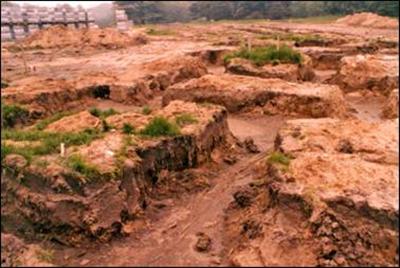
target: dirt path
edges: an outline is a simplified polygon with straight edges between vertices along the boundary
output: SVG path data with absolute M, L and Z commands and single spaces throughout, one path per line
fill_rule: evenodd
M 241 139 L 250 135 L 262 151 L 262 153 L 244 157 L 232 166 L 226 165 L 210 178 L 212 185 L 209 189 L 183 198 L 179 200 L 167 200 L 168 207 L 159 215 L 159 219 L 151 223 L 146 231 L 120 240 L 116 240 L 99 248 L 88 250 L 84 256 L 76 257 L 76 255 L 83 255 L 76 252 L 81 250 L 66 251 L 64 255 L 75 256 L 69 258 L 64 265 L 78 265 L 137 266 L 141 265 L 162 266 L 166 265 L 181 266 L 227 265 L 223 259 L 222 237 L 224 210 L 233 199 L 232 196 L 238 186 L 244 185 L 253 180 L 253 174 L 249 168 L 262 159 L 266 157 L 267 150 L 271 148 L 278 129 L 283 122 L 283 117 L 256 117 L 230 116 L 229 123 L 232 133 Z M 198 232 L 202 232 L 208 235 L 212 240 L 211 250 L 207 253 L 197 252 L 194 248 Z
M 378 95 L 367 96 L 363 96 L 360 94 L 347 94 L 345 97 L 346 101 L 355 112 L 355 116 L 360 120 L 370 122 L 377 122 L 382 121 L 381 113 L 386 100 L 385 97 Z

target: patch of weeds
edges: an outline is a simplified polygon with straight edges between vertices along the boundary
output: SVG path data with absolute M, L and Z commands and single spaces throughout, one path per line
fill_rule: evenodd
M 2 140 L 8 139 L 16 141 L 39 141 L 42 143 L 40 145 L 36 145 L 20 147 L 12 146 L 6 146 L 6 151 L 4 152 L 9 152 L 22 155 L 30 162 L 34 156 L 45 155 L 59 152 L 60 148 L 60 144 L 63 143 L 67 146 L 88 144 L 92 141 L 98 138 L 102 137 L 102 135 L 99 131 L 95 130 L 85 130 L 81 132 L 75 133 L 71 132 L 57 133 L 44 132 L 36 130 L 22 130 L 4 129 L 1 134 Z
M 154 137 L 163 136 L 175 136 L 180 134 L 180 131 L 179 126 L 172 122 L 169 122 L 166 118 L 162 117 L 155 117 L 147 124 L 145 128 L 140 131 L 140 134 L 146 136 Z
M 67 160 L 67 166 L 73 170 L 83 175 L 90 180 L 94 179 L 99 178 L 100 173 L 97 168 L 93 165 L 86 163 L 86 162 L 82 157 L 82 156 L 78 154 L 74 154 L 74 155 L 69 156 Z
M 102 126 L 102 130 L 103 132 L 107 132 L 116 127 L 112 126 L 114 125 L 110 125 L 104 118 L 102 119 L 101 120 Z
M 34 161 L 34 164 L 38 166 L 39 167 L 43 168 L 47 167 L 50 163 L 46 160 L 40 159 L 38 159 Z
M 266 162 L 272 165 L 276 165 L 283 171 L 288 171 L 291 159 L 290 157 L 282 153 L 283 152 L 274 151 L 269 155 Z
M 3 161 L 7 155 L 11 154 L 12 152 L 12 148 L 9 146 L 3 143 L 1 145 L 1 163 L 3 163 Z
M 242 58 L 247 59 L 259 66 L 269 63 L 291 63 L 300 64 L 302 61 L 302 57 L 300 53 L 285 45 L 278 47 L 274 45 L 264 47 L 257 47 L 250 50 L 246 48 L 242 48 L 241 50 L 228 54 L 224 57 L 224 61 L 227 62 L 234 58 Z
M 3 80 L 1 80 L 1 89 L 6 88 L 9 86 L 7 82 Z
M 122 132 L 126 134 L 130 134 L 134 133 L 134 128 L 131 124 L 127 123 L 124 123 L 122 128 Z
M 127 152 L 128 147 L 134 145 L 134 143 L 131 136 L 124 136 L 123 139 L 123 144 L 121 148 L 116 156 L 117 162 L 119 164 L 117 164 L 122 170 L 122 167 L 123 163 L 126 158 L 128 154 L 128 150 Z
M 89 109 L 89 113 L 94 116 L 99 118 L 104 119 L 112 115 L 118 114 L 119 113 L 112 108 L 105 110 L 101 110 L 97 108 L 94 107 Z
M 172 31 L 167 29 L 161 29 L 149 28 L 146 32 L 146 34 L 156 36 L 173 35 L 175 35 L 175 32 Z
M 41 261 L 49 263 L 53 261 L 54 259 L 54 251 L 49 249 L 39 249 L 35 251 L 37 258 Z
M 46 128 L 47 126 L 56 121 L 57 121 L 66 116 L 68 116 L 72 114 L 72 112 L 59 112 L 61 113 L 57 113 L 48 118 L 42 120 L 38 122 L 35 126 L 36 129 L 38 130 L 42 130 Z
M 147 105 L 143 107 L 142 110 L 142 114 L 147 115 L 149 115 L 152 111 L 152 109 L 148 106 Z
M 24 122 L 28 119 L 29 115 L 29 111 L 17 105 L 8 105 L 2 102 L 1 104 L 2 114 L 2 126 L 6 128 L 10 127 L 14 127 L 17 123 Z
M 323 39 L 320 35 L 308 34 L 301 35 L 289 33 L 271 33 L 269 34 L 264 34 L 259 36 L 258 38 L 262 40 L 272 40 L 291 41 L 299 42 L 314 41 L 323 41 Z
M 192 115 L 188 113 L 183 113 L 181 114 L 176 116 L 175 119 L 175 120 L 178 125 L 178 126 L 183 127 L 183 126 L 191 124 L 198 123 L 198 120 Z

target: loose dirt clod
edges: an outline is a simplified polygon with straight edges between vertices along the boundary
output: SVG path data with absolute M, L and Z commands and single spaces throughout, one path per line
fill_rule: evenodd
M 198 237 L 197 243 L 196 241 L 195 249 L 200 252 L 208 252 L 211 248 L 211 238 L 207 235 L 204 233 L 201 232 L 196 234 L 197 238 Z
M 376 28 L 380 28 L 397 29 L 399 25 L 398 26 L 398 21 L 397 19 L 381 16 L 378 15 L 373 13 L 364 12 L 362 13 L 358 13 L 353 15 L 349 15 L 342 18 L 339 18 L 336 22 L 336 23 L 341 24 L 352 26 L 371 27 Z
M 73 29 L 63 26 L 55 26 L 36 32 L 22 41 L 21 44 L 24 48 L 40 48 L 42 49 L 53 48 L 72 47 L 77 49 L 80 48 L 100 48 L 113 49 L 122 48 L 133 45 L 146 44 L 147 42 L 146 38 L 140 35 L 132 36 L 112 28 L 102 29 Z

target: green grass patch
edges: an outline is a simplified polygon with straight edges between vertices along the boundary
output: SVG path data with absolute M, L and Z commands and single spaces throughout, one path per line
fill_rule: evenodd
M 30 162 L 34 156 L 46 155 L 54 153 L 59 153 L 60 149 L 60 144 L 63 143 L 67 146 L 77 145 L 76 146 L 87 144 L 96 139 L 102 137 L 102 134 L 98 131 L 94 129 L 89 129 L 76 133 L 69 132 L 59 133 L 51 133 L 35 130 L 24 130 L 4 129 L 1 134 L 2 141 L 7 139 L 15 141 L 40 141 L 40 145 L 36 145 L 20 147 L 2 144 L 2 160 L 3 158 L 3 146 L 4 148 L 4 154 L 15 153 L 23 156 Z
M 268 163 L 273 164 L 279 164 L 287 166 L 291 163 L 290 162 L 291 158 L 280 152 L 276 151 L 270 154 L 267 160 Z
M 134 128 L 131 124 L 127 123 L 124 123 L 122 128 L 122 132 L 126 134 L 130 134 L 134 133 Z
M 181 114 L 176 116 L 175 118 L 175 122 L 176 122 L 178 126 L 182 127 L 186 125 L 197 123 L 198 123 L 198 120 L 191 114 L 187 113 L 183 113 Z
M 73 170 L 83 175 L 90 180 L 93 180 L 100 177 L 100 173 L 97 168 L 93 165 L 89 164 L 84 160 L 82 156 L 78 154 L 74 154 L 74 155 L 69 156 L 67 160 L 67 166 Z
M 318 16 L 302 18 L 294 18 L 278 20 L 280 21 L 296 23 L 315 23 L 319 24 L 324 23 L 330 23 L 335 21 L 339 18 L 343 16 L 344 15 L 327 15 L 323 16 Z
M 142 114 L 147 115 L 149 115 L 152 111 L 152 109 L 148 106 L 147 105 L 143 107 L 142 110 Z
M 224 57 L 224 61 L 227 62 L 234 58 L 242 58 L 247 59 L 259 66 L 269 63 L 293 63 L 298 64 L 302 62 L 302 57 L 300 53 L 285 45 L 279 47 L 272 45 L 273 46 L 262 47 L 258 47 L 250 50 L 243 48 L 240 50 L 229 54 Z
M 9 86 L 7 82 L 3 80 L 1 80 L 1 89 L 6 88 Z
M 40 261 L 48 263 L 52 262 L 54 259 L 54 251 L 49 249 L 50 250 L 44 249 L 39 249 L 35 251 L 36 255 L 36 256 Z
M 263 40 L 267 40 L 271 39 L 275 40 L 288 41 L 302 42 L 307 41 L 322 41 L 324 40 L 320 35 L 316 34 L 317 35 L 311 34 L 304 34 L 302 35 L 290 33 L 272 33 L 268 34 L 264 34 L 259 36 L 258 38 Z
M 283 152 L 274 151 L 269 155 L 267 159 L 267 163 L 277 166 L 279 169 L 285 172 L 287 172 L 288 171 L 291 159 L 290 157 L 282 153 Z
M 21 122 L 25 122 L 28 119 L 29 115 L 29 111 L 22 107 L 17 105 L 8 105 L 2 102 L 1 104 L 2 114 L 2 126 L 6 128 L 10 127 L 14 127 L 17 123 Z
M 180 130 L 178 125 L 176 123 L 168 121 L 166 118 L 162 117 L 154 117 L 145 127 L 145 128 L 140 131 L 140 134 L 146 136 L 154 137 L 163 136 L 175 136 L 180 134 Z
M 89 109 L 90 114 L 94 116 L 99 118 L 104 119 L 112 115 L 118 114 L 119 113 L 112 108 L 105 110 L 101 110 L 97 108 L 94 107 Z
M 146 32 L 146 34 L 156 36 L 174 35 L 176 34 L 175 32 L 167 29 L 160 29 L 152 28 L 148 28 Z
M 61 113 L 57 113 L 49 117 L 38 122 L 35 126 L 36 129 L 39 130 L 44 130 L 47 126 L 56 121 L 57 121 L 66 116 L 68 116 L 72 114 L 72 112 L 59 112 Z

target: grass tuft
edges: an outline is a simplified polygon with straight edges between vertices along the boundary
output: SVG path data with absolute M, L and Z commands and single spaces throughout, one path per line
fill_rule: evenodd
M 102 135 L 97 129 L 89 129 L 76 133 L 71 132 L 59 133 L 51 133 L 34 130 L 22 130 L 4 129 L 1 134 L 1 139 L 3 140 L 7 139 L 15 141 L 40 141 L 41 145 L 19 147 L 15 146 L 2 144 L 2 160 L 4 155 L 11 153 L 22 155 L 30 162 L 34 156 L 47 155 L 47 154 L 58 153 L 60 149 L 60 144 L 63 143 L 67 146 L 88 144 L 95 139 L 102 137 Z
M 175 35 L 175 32 L 174 32 L 170 30 L 165 29 L 161 29 L 149 28 L 146 32 L 148 35 L 159 36 L 171 35 Z
M 131 134 L 134 133 L 134 128 L 131 124 L 127 123 L 124 123 L 122 129 L 123 133 L 127 134 Z
M 17 105 L 8 105 L 2 102 L 1 104 L 2 114 L 2 126 L 6 128 L 10 127 L 14 127 L 17 123 L 21 123 L 26 121 L 28 119 L 29 115 L 29 111 Z
M 35 252 L 38 259 L 43 262 L 49 263 L 53 261 L 54 259 L 54 251 L 49 249 L 50 250 L 44 249 L 39 249 Z
M 178 126 L 182 127 L 186 125 L 197 123 L 198 121 L 194 116 L 188 113 L 183 113 L 181 114 L 176 116 L 175 119 L 176 122 Z
M 100 177 L 100 173 L 96 167 L 85 162 L 81 155 L 77 154 L 76 154 L 69 156 L 67 160 L 67 166 L 77 172 L 83 175 L 90 180 L 93 180 Z
M 152 111 L 152 109 L 148 106 L 147 105 L 143 107 L 142 110 L 142 114 L 147 115 L 149 115 Z
M 249 50 L 247 48 L 243 48 L 240 50 L 229 54 L 224 57 L 224 61 L 227 62 L 234 58 L 242 58 L 247 59 L 259 66 L 269 63 L 291 63 L 300 64 L 302 61 L 302 57 L 300 53 L 285 45 L 278 47 L 274 45 L 264 47 L 259 47 Z
M 35 126 L 36 129 L 39 130 L 44 130 L 47 126 L 56 121 L 57 121 L 66 116 L 68 116 L 72 114 L 72 112 L 59 112 L 61 113 L 57 113 L 48 118 L 42 120 L 38 122 Z
M 104 119 L 112 115 L 118 114 L 119 113 L 112 108 L 105 110 L 101 110 L 97 108 L 94 107 L 89 109 L 90 114 L 94 116 L 99 118 Z
M 281 170 L 285 172 L 288 171 L 291 159 L 290 157 L 282 153 L 282 152 L 275 151 L 271 153 L 267 159 L 267 163 L 271 164 L 272 165 L 277 165 Z
M 144 129 L 140 131 L 140 134 L 147 136 L 155 137 L 162 136 L 175 136 L 180 134 L 180 130 L 178 125 L 172 122 L 169 122 L 166 118 L 162 117 L 155 117 L 148 123 Z

